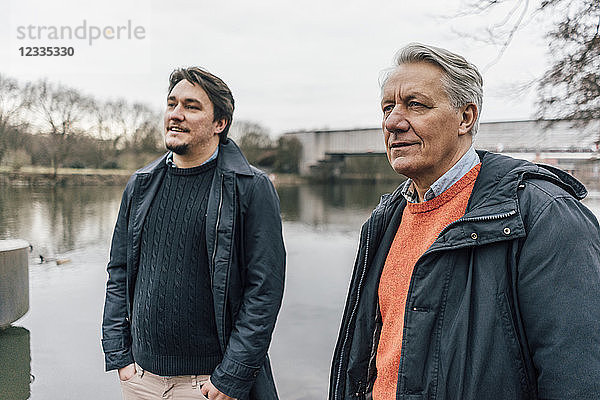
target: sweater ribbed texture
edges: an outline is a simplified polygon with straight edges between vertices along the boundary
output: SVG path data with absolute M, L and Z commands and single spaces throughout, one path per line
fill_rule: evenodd
M 387 256 L 381 276 L 378 290 L 379 302 L 383 323 L 376 355 L 377 376 L 373 390 L 373 400 L 385 400 L 396 399 L 397 384 L 402 345 L 405 310 L 408 292 L 413 269 L 417 261 L 432 244 L 445 227 L 463 216 L 481 166 L 479 163 L 453 185 L 438 196 L 428 201 L 420 203 L 408 203 L 403 213 L 401 222 Z
M 132 348 L 134 359 L 144 369 L 161 376 L 211 374 L 222 358 L 217 335 L 205 238 L 205 216 L 211 182 L 216 164 L 216 159 L 198 167 L 182 169 L 170 166 L 152 203 L 142 229 L 139 266 L 134 295 L 132 326 L 133 343 Z

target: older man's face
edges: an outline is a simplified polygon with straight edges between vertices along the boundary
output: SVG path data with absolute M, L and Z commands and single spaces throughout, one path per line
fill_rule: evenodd
M 441 69 L 431 64 L 422 62 L 399 65 L 384 85 L 381 105 L 383 113 L 383 120 L 382 124 L 388 159 L 392 167 L 397 173 L 405 175 L 414 180 L 419 187 L 428 187 L 456 163 L 467 149 L 463 130 L 459 130 L 462 119 L 460 110 L 456 110 L 450 103 L 441 81 L 443 74 Z

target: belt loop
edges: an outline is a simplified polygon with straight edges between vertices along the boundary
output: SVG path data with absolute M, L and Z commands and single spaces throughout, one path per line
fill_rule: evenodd
M 192 388 L 195 389 L 198 387 L 198 375 L 192 375 Z

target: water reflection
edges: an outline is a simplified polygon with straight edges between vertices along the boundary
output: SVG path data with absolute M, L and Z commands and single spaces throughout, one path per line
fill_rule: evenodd
M 34 257 L 41 253 L 45 257 L 51 257 L 98 241 L 110 236 L 118 209 L 122 187 L 90 187 L 80 188 L 76 187 L 58 188 L 18 188 L 1 187 L 0 192 L 0 239 L 19 238 L 29 241 L 34 246 Z
M 122 191 L 120 187 L 13 188 L 1 187 L 0 192 L 0 239 L 21 238 L 29 241 L 34 247 L 34 257 L 39 253 L 50 257 L 105 240 L 110 238 L 118 210 Z M 367 184 L 366 183 L 349 184 L 289 185 L 276 188 L 280 197 L 283 220 L 287 222 L 298 222 L 314 228 L 324 229 L 353 228 L 359 227 L 378 203 L 381 195 L 393 191 L 397 185 L 393 183 Z M 600 214 L 600 182 L 588 182 L 587 187 L 590 192 L 584 203 L 594 211 L 596 215 Z
M 122 193 L 122 187 L 44 188 L 2 188 L 0 192 L 0 238 L 24 238 L 34 245 L 34 258 L 39 253 L 52 257 L 61 254 L 73 261 L 67 265 L 38 264 L 39 259 L 33 258 L 30 267 L 30 311 L 19 323 L 27 328 L 20 328 L 22 344 L 8 344 L 3 334 L 0 339 L 0 399 L 19 399 L 18 394 L 6 394 L 16 381 L 26 397 L 29 392 L 29 370 L 34 371 L 37 380 L 31 385 L 31 399 L 84 398 L 94 400 L 120 398 L 120 388 L 115 374 L 104 374 L 103 357 L 100 345 L 100 325 L 104 295 L 109 244 Z M 330 362 L 337 334 L 358 240 L 359 228 L 379 201 L 381 194 L 392 191 L 396 185 L 354 185 L 303 185 L 278 187 L 284 221 L 284 231 L 287 250 L 287 275 L 284 302 L 273 338 L 271 349 L 274 373 L 281 398 L 287 400 L 320 399 L 326 397 Z M 591 186 L 591 193 L 585 203 L 600 216 L 600 187 Z M 64 387 L 69 387 L 69 396 L 65 398 Z
M 329 184 L 282 186 L 277 188 L 280 197 L 282 214 L 285 221 L 299 222 L 313 227 L 326 228 L 353 227 L 360 226 L 368 216 L 373 208 L 378 204 L 381 194 L 395 190 L 396 184 L 371 184 L 359 183 L 357 184 Z
M 31 373 L 30 334 L 29 330 L 22 327 L 15 327 L 11 326 L 3 330 L 0 330 L 0 399 L 21 400 L 30 398 L 30 389 Z

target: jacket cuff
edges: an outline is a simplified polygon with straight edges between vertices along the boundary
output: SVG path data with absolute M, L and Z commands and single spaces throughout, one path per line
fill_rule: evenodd
M 230 397 L 238 399 L 243 399 L 247 398 L 261 367 L 251 367 L 226 357 L 216 368 L 210 378 L 212 384 L 220 391 Z
M 134 359 L 130 348 L 125 350 L 117 351 L 113 352 L 105 353 L 105 369 L 107 372 L 113 370 L 121 368 L 133 363 L 134 363 Z
M 130 343 L 126 343 L 126 340 L 119 338 L 115 339 L 102 339 L 102 345 L 105 356 L 105 369 L 108 371 L 121 368 L 134 362 L 133 355 L 132 355 Z

